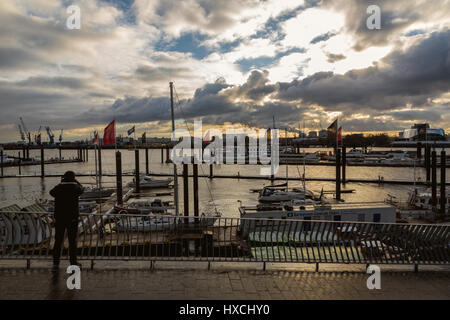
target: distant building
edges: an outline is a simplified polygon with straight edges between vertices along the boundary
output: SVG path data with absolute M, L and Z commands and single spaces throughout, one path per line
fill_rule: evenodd
M 399 133 L 399 140 L 408 141 L 441 141 L 446 140 L 445 133 L 444 129 L 435 129 L 430 127 L 428 123 L 422 124 L 414 124 L 410 129 L 406 129 Z
M 322 130 L 320 130 L 319 133 L 319 138 L 323 139 L 327 139 L 328 137 L 328 131 L 324 129 Z

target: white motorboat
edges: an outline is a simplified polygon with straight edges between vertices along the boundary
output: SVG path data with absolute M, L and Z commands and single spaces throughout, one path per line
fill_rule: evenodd
M 155 200 L 147 199 L 138 199 L 134 200 L 125 206 L 121 206 L 117 205 L 114 207 L 117 213 L 135 214 L 168 214 L 168 209 L 174 209 L 174 207 L 170 206 L 168 201 L 164 202 L 160 199 L 153 199 Z
M 140 178 L 139 184 L 140 188 L 145 188 L 143 189 L 150 188 L 167 188 L 172 183 L 173 179 L 169 178 L 165 179 L 154 179 L 151 177 L 145 175 L 141 175 Z M 129 183 L 128 184 L 129 187 L 135 187 L 136 183 L 134 178 L 133 181 Z
M 146 216 L 126 216 L 115 223 L 115 230 L 121 232 L 138 232 L 161 231 L 173 230 L 178 227 L 185 229 L 188 228 L 205 227 L 214 225 L 215 222 L 219 216 L 209 217 L 208 218 L 203 214 L 199 220 L 192 217 L 162 216 L 158 215 L 150 214 Z
M 78 198 L 83 199 L 96 199 L 107 198 L 111 196 L 115 191 L 115 189 L 92 188 L 88 187 L 89 188 L 84 188 L 83 194 Z
M 263 188 L 258 198 L 258 202 L 267 203 L 284 202 L 296 200 L 304 200 L 308 198 L 312 198 L 314 195 L 312 191 L 304 189 L 299 189 L 295 188 L 290 191 L 284 190 L 280 190 L 270 186 Z
M 409 192 L 408 202 L 410 205 L 420 209 L 431 210 L 433 209 L 432 200 L 432 194 L 430 189 L 419 191 L 417 189 Z M 436 195 L 436 209 L 440 211 L 440 200 L 441 196 L 439 188 Z M 447 188 L 445 193 L 446 201 L 447 205 L 450 211 L 450 189 Z

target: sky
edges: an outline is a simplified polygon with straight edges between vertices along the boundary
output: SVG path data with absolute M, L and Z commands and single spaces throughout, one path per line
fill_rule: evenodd
M 278 127 L 288 128 L 292 132 L 324 129 L 338 116 L 344 132 L 397 132 L 417 122 L 428 122 L 434 127 L 450 130 L 450 0 L 151 0 L 1 0 L 0 6 L 0 142 L 21 140 L 17 127 L 21 116 L 32 135 L 41 127 L 50 126 L 54 132 L 64 129 L 64 140 L 87 139 L 95 129 L 101 131 L 114 118 L 120 135 L 135 124 L 137 135 L 147 132 L 147 136 L 168 136 L 170 132 L 169 81 L 175 83 L 175 115 L 178 126 L 193 126 L 194 120 L 202 120 L 204 129 L 234 127 L 269 128 L 274 116 Z M 381 29 L 369 30 L 366 23 L 371 14 L 366 12 L 369 5 L 378 5 L 381 10 Z M 66 21 L 72 15 L 66 9 L 73 4 L 80 8 L 80 29 L 68 29 Z

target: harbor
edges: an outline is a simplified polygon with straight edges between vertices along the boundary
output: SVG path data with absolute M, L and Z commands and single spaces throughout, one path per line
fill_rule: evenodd
M 0 162 L 0 300 L 27 299 L 175 299 L 243 299 L 242 303 L 190 301 L 148 304 L 144 307 L 169 319 L 236 318 L 284 319 L 306 306 L 287 300 L 410 299 L 450 299 L 450 0 L 421 1 L 267 0 L 40 0 L 28 1 L 4 0 L 0 2 Z M 18 310 L 49 310 L 58 317 L 87 311 L 83 308 L 64 306 L 63 312 L 35 306 Z M 105 317 L 120 310 L 129 315 L 131 309 L 117 305 L 95 308 Z M 403 318 L 420 307 L 397 306 Z M 332 314 L 342 305 L 319 308 Z

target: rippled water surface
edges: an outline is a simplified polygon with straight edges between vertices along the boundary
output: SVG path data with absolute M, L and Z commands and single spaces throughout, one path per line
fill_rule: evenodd
M 233 179 L 214 179 L 200 178 L 199 185 L 200 207 L 202 212 L 214 210 L 214 205 L 227 217 L 238 217 L 238 199 L 248 206 L 256 203 L 257 194 L 251 193 L 249 189 L 258 188 L 271 183 L 267 180 Z M 0 179 L 0 207 L 16 203 L 23 206 L 33 203 L 37 198 L 51 198 L 48 192 L 53 186 L 59 182 L 59 178 L 43 178 L 10 178 Z M 349 202 L 383 201 L 390 194 L 402 199 L 406 199 L 408 190 L 413 186 L 399 185 L 384 185 L 361 183 L 347 183 L 342 189 L 355 189 L 355 193 L 343 194 L 342 198 Z M 359 178 L 376 179 L 380 176 L 389 179 L 414 180 L 414 168 L 351 167 L 347 167 L 347 178 Z M 46 165 L 46 174 L 62 174 L 67 170 L 72 170 L 77 173 L 95 173 L 94 152 L 89 150 L 89 162 L 85 163 L 59 164 Z M 214 165 L 214 174 L 251 175 L 259 175 L 260 166 L 252 165 Z M 154 173 L 172 173 L 173 164 L 161 164 L 161 150 L 149 150 L 150 166 L 150 171 Z M 306 166 L 306 177 L 314 177 L 335 178 L 335 168 L 331 166 Z M 114 150 L 102 150 L 102 161 L 103 173 L 115 173 L 115 157 Z M 131 172 L 134 168 L 134 151 L 122 150 L 123 172 Z M 307 182 L 307 188 L 319 192 L 323 188 L 327 190 L 334 190 L 334 182 Z M 299 177 L 303 172 L 303 166 L 290 165 L 289 170 L 289 177 Z M 40 166 L 24 166 L 21 174 L 40 174 Z M 115 187 L 115 177 L 102 177 L 102 185 L 109 187 Z M 95 177 L 80 177 L 78 181 L 87 186 L 95 183 Z M 417 179 L 425 180 L 425 170 L 421 168 L 416 168 L 415 173 Z M 145 151 L 140 150 L 140 165 L 141 171 L 145 171 Z M 58 157 L 58 150 L 46 150 L 45 158 Z M 64 158 L 76 157 L 76 150 L 67 150 L 62 153 Z M 5 175 L 18 174 L 18 168 L 4 168 Z M 202 165 L 199 169 L 199 174 L 209 174 L 209 165 Z M 285 166 L 281 166 L 276 176 L 285 177 Z M 30 150 L 30 156 L 39 158 L 39 150 Z M 301 186 L 301 181 L 288 183 L 290 187 Z M 180 192 L 180 203 L 182 203 L 182 180 L 179 178 Z M 124 185 L 130 181 L 132 177 L 124 177 Z M 450 181 L 450 168 L 446 172 L 447 181 Z M 192 191 L 190 195 L 191 206 L 190 212 L 193 213 L 192 196 Z M 17 155 L 17 151 L 8 151 L 8 155 Z M 192 180 L 188 186 L 192 189 Z M 181 166 L 177 171 L 181 174 Z M 172 197 L 161 197 L 170 199 Z

